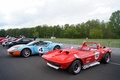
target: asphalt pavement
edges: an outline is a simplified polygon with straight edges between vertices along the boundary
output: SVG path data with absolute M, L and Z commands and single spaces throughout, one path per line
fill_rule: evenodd
M 28 58 L 18 57 L 14 57 L 8 54 L 6 48 L 3 48 L 0 44 L 0 80 L 120 80 L 120 48 L 111 48 L 113 52 L 112 57 L 112 58 L 109 64 L 102 64 L 89 68 L 85 70 L 83 70 L 77 75 L 73 75 L 68 72 L 69 71 L 63 70 L 56 70 L 47 66 L 45 60 L 44 62 L 43 58 L 38 55 L 31 56 Z

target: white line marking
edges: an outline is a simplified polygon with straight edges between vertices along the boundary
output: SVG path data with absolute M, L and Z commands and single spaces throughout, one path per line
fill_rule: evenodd
M 120 66 L 120 63 L 110 62 L 110 64 L 112 64 Z

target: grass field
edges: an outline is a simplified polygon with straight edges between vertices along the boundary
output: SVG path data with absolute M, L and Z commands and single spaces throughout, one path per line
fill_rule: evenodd
M 95 41 L 93 42 L 98 42 L 103 46 L 111 47 L 120 48 L 120 39 L 72 39 L 58 38 L 54 39 L 46 38 L 41 38 L 37 40 L 49 41 L 52 41 L 57 43 L 70 44 L 74 44 L 72 45 L 76 44 L 74 45 L 80 45 L 84 42 L 87 41 L 91 42 Z

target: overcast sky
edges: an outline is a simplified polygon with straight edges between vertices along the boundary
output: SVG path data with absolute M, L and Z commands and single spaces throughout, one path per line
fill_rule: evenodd
M 20 28 L 34 27 L 38 25 L 45 25 L 43 24 L 52 25 L 58 25 L 56 24 L 63 25 L 67 23 L 70 24 L 76 24 L 80 23 L 85 22 L 92 19 L 99 19 L 100 21 L 104 20 L 105 21 L 109 21 L 110 15 L 111 17 L 112 12 L 119 10 L 120 10 L 120 0 L 0 0 L 0 29 Z

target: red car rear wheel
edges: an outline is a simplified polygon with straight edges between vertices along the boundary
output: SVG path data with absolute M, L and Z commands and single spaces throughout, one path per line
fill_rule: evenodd
M 109 64 L 110 60 L 111 57 L 109 53 L 106 53 L 103 57 L 102 62 L 107 64 L 108 62 Z

